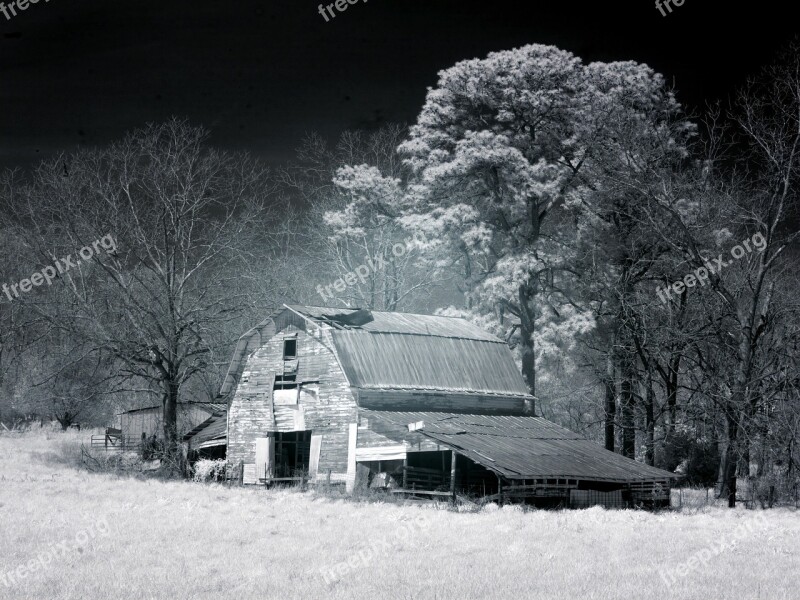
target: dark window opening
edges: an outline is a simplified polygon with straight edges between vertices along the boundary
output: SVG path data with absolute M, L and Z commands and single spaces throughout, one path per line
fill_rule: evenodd
M 300 431 L 298 432 L 277 432 L 275 440 L 275 477 L 299 477 L 307 474 L 310 462 L 311 436 L 311 431 Z
M 296 359 L 297 355 L 297 339 L 293 338 L 284 340 L 283 355 L 284 360 L 291 360 Z
M 274 390 L 296 389 L 298 386 L 296 380 L 296 375 L 292 374 L 293 375 L 280 375 L 276 376 L 274 386 Z

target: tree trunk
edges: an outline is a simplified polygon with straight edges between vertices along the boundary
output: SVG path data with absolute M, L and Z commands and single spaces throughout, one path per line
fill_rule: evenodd
M 629 357 L 623 357 L 622 377 L 620 393 L 622 437 L 621 454 L 631 459 L 635 459 L 635 426 L 634 419 L 635 413 L 634 370 Z
M 730 407 L 726 414 L 727 436 L 728 438 L 726 448 L 722 455 L 719 472 L 720 484 L 720 498 L 727 497 L 731 508 L 735 507 L 736 483 L 736 474 L 738 459 L 738 441 L 739 425 L 738 420 L 733 412 L 733 407 Z
M 655 398 L 655 390 L 653 384 L 652 372 L 648 371 L 646 380 L 645 409 L 645 428 L 646 434 L 645 457 L 646 465 L 655 466 L 655 418 L 654 414 Z
M 739 333 L 736 376 L 726 412 L 726 419 L 728 434 L 728 443 L 720 465 L 721 484 L 720 496 L 729 496 L 729 506 L 735 507 L 735 500 L 737 468 L 741 454 L 739 446 L 740 434 L 743 432 L 746 444 L 747 431 L 742 420 L 747 417 L 748 403 L 748 391 L 752 369 L 753 354 L 752 319 L 753 309 L 750 314 L 739 313 Z
M 666 383 L 668 421 L 665 433 L 665 441 L 667 442 L 671 440 L 674 434 L 677 420 L 677 399 L 679 378 L 678 378 L 681 359 L 681 355 L 678 351 L 670 359 Z
M 605 433 L 605 449 L 611 451 L 615 451 L 615 430 L 616 408 L 616 396 L 615 373 L 613 354 L 613 343 L 612 347 L 607 354 L 606 365 L 607 371 L 604 379 L 605 395 L 604 417 L 605 419 L 604 427 Z
M 163 425 L 164 445 L 166 457 L 175 459 L 178 455 L 178 432 L 177 421 L 178 385 L 176 381 L 167 381 L 165 384 L 166 390 L 163 401 Z
M 56 416 L 56 419 L 62 427 L 62 431 L 67 431 L 70 426 L 74 422 L 75 416 L 67 412 Z
M 536 390 L 536 374 L 535 345 L 533 337 L 535 328 L 535 314 L 530 305 L 529 295 L 532 295 L 532 291 L 526 286 L 522 286 L 519 290 L 519 301 L 521 346 L 522 374 L 531 395 L 535 398 Z M 534 415 L 536 414 L 535 399 L 531 409 Z

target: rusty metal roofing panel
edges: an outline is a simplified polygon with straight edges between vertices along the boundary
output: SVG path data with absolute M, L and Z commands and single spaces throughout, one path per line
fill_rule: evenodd
M 672 473 L 643 464 L 606 450 L 600 446 L 582 438 L 577 434 L 539 417 L 468 415 L 446 413 L 363 411 L 359 412 L 368 418 L 388 421 L 396 427 L 406 427 L 410 423 L 423 423 L 416 432 L 452 449 L 477 463 L 510 479 L 571 479 L 622 482 L 662 480 L 677 477 Z
M 382 333 L 369 333 L 358 330 L 338 330 L 333 332 L 333 339 L 346 376 L 352 386 L 365 389 L 441 391 L 455 393 L 477 393 L 508 396 L 531 397 L 508 347 L 502 342 L 490 342 L 468 339 Z

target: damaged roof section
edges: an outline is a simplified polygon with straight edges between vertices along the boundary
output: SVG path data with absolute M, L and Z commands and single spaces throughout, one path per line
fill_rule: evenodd
M 184 441 L 190 441 L 192 450 L 198 450 L 204 448 L 215 446 L 225 445 L 227 440 L 227 412 L 222 412 L 214 415 L 193 429 L 184 436 Z
M 421 435 L 449 448 L 508 479 L 571 479 L 613 482 L 652 481 L 674 478 L 674 474 L 638 462 L 609 451 L 575 433 L 539 417 L 471 415 L 431 412 L 394 412 L 367 410 L 361 409 L 360 415 L 369 419 L 370 428 L 390 436 L 405 430 L 404 440 Z
M 365 309 L 346 309 L 291 305 L 287 305 L 288 308 L 314 321 L 333 324 L 336 329 L 349 329 L 373 333 L 417 335 L 480 340 L 490 342 L 503 343 L 491 334 L 461 318 L 391 312 L 370 311 Z

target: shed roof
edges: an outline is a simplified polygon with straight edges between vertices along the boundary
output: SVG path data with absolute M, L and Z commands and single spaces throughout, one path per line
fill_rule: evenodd
M 227 435 L 227 413 L 223 412 L 222 414 L 216 414 L 200 424 L 184 436 L 184 441 L 191 441 L 191 445 L 193 449 L 197 449 L 210 446 L 223 445 L 226 443 Z
M 385 422 L 395 431 L 401 428 L 408 432 L 408 424 L 419 424 L 415 432 L 444 445 L 508 479 L 575 479 L 593 481 L 626 482 L 662 480 L 677 477 L 673 473 L 652 467 L 609 451 L 577 434 L 540 417 L 471 415 L 427 412 L 392 412 L 361 409 L 360 415 Z

